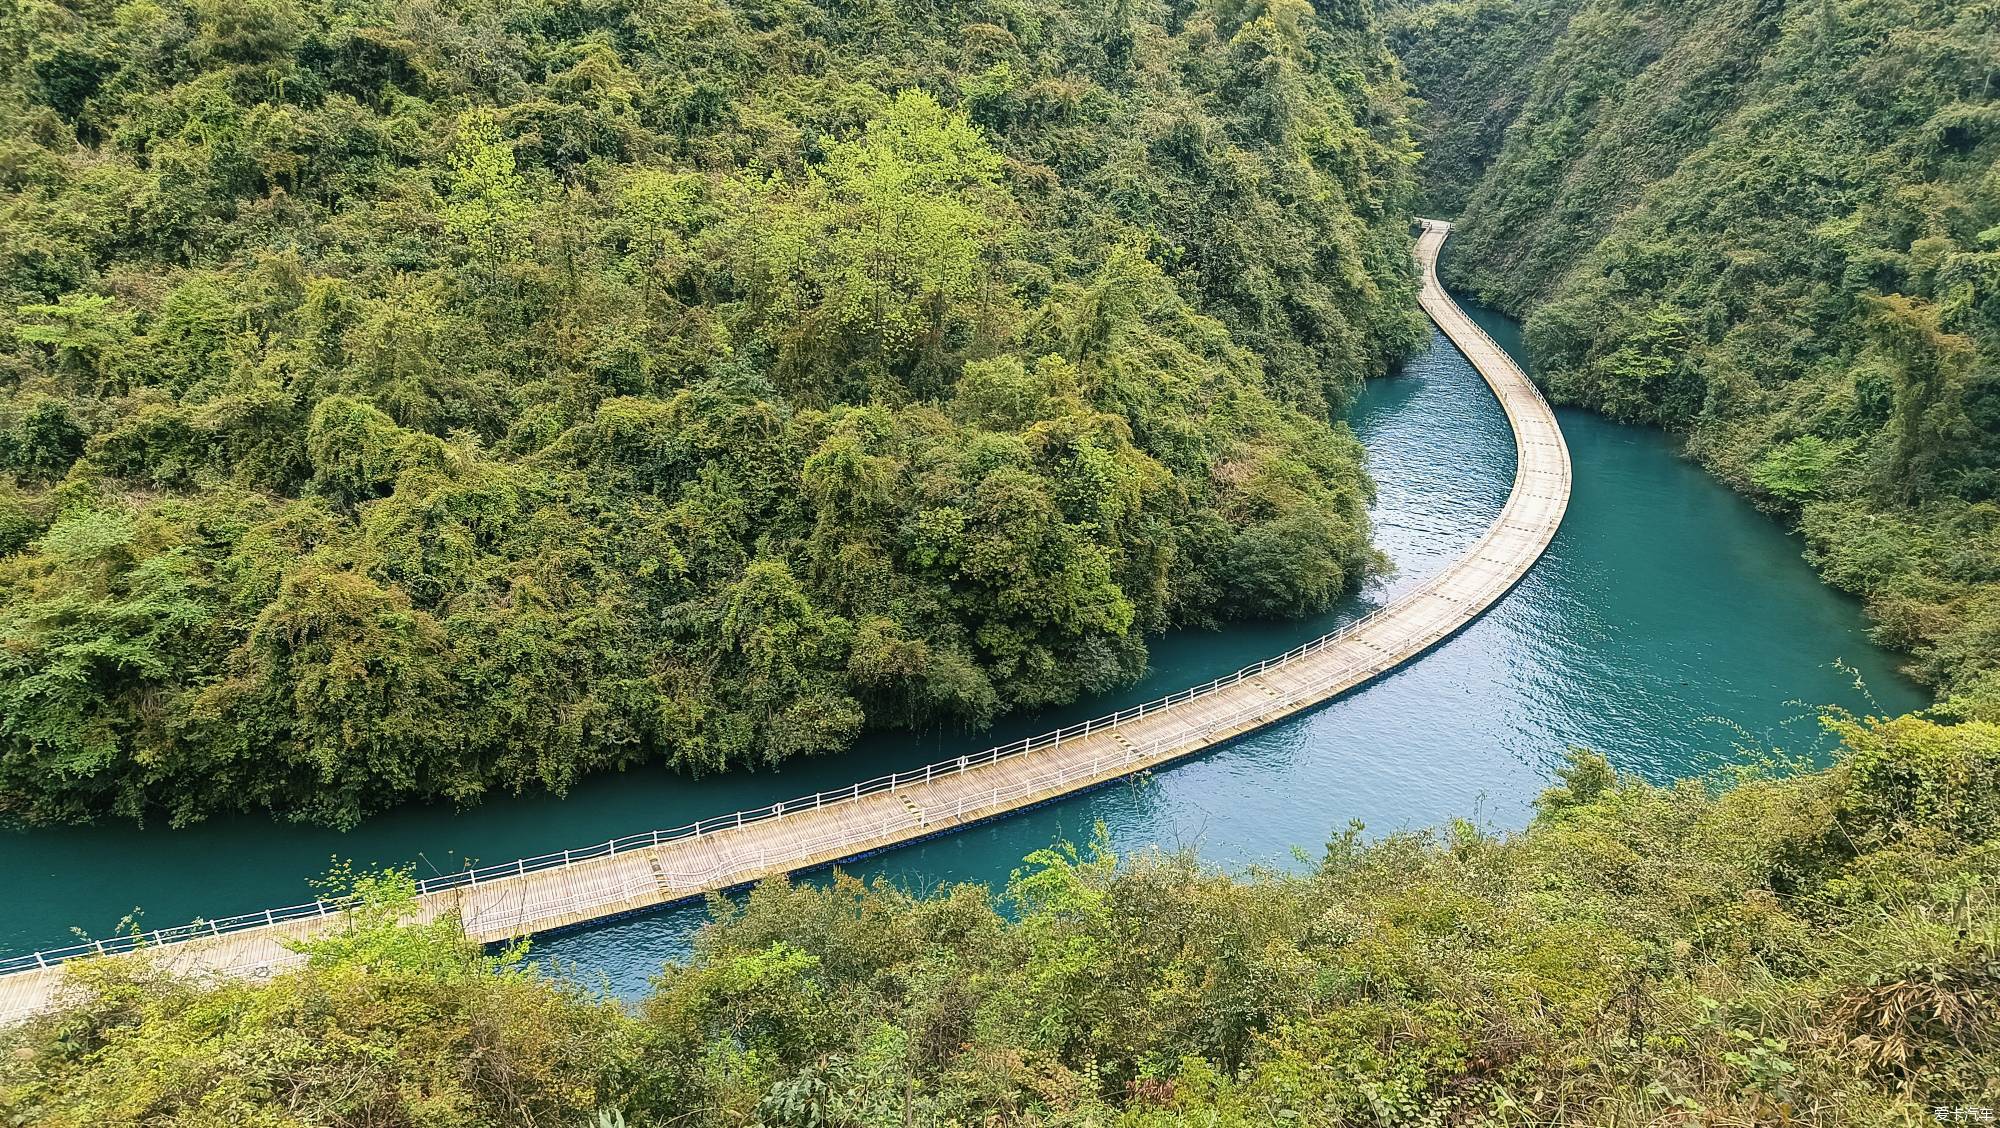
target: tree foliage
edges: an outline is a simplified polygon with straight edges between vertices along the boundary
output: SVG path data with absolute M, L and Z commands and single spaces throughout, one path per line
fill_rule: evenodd
M 1416 341 L 1406 220 L 1412 158 L 1392 63 L 1367 16 L 1293 3 L 844 5 L 719 3 L 27 2 L 1 13 L 0 310 L 0 812 L 21 821 L 259 809 L 341 824 L 399 800 L 566 786 L 583 773 L 650 762 L 708 771 L 840 749 L 865 727 L 970 725 L 1128 682 L 1145 667 L 1145 635 L 1175 625 L 1319 611 L 1370 569 L 1359 448 L 1332 418 L 1358 384 Z

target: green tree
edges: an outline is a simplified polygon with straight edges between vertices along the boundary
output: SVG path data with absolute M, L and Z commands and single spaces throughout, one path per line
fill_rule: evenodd
M 101 387 L 115 388 L 120 358 L 133 333 L 133 320 L 114 298 L 102 295 L 68 294 L 59 303 L 22 305 L 18 311 L 21 317 L 35 320 L 16 325 L 14 332 L 19 341 L 49 347 L 58 373 L 93 390 Z
M 107 804 L 127 814 L 138 814 L 145 804 L 133 769 L 156 755 L 172 716 L 172 702 L 212 667 L 207 654 L 216 611 L 203 570 L 166 523 L 117 509 L 86 509 L 58 519 L 24 554 L 6 560 L 0 576 L 7 598 L 0 613 L 0 682 L 0 735 L 5 738 L 4 773 L 14 793 L 49 797 L 28 808 L 42 815 L 74 813 L 88 804 Z
M 1782 501 L 1798 503 L 1819 495 L 1824 487 L 1828 476 L 1844 452 L 1839 444 L 1829 443 L 1815 434 L 1794 438 L 1773 448 L 1752 468 L 1752 478 L 1758 488 Z
M 464 243 L 492 280 L 505 265 L 527 253 L 533 206 L 517 166 L 513 147 L 490 115 L 474 113 L 462 118 L 451 157 L 447 199 L 440 212 L 446 228 Z

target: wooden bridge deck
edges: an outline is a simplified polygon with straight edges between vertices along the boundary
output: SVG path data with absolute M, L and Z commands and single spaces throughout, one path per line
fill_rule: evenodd
M 1560 525 L 1571 489 L 1569 454 L 1553 413 L 1520 369 L 1445 293 L 1434 268 L 1449 225 L 1426 220 L 1417 250 L 1424 273 L 1422 308 L 1480 371 L 1510 419 L 1518 452 L 1514 486 L 1499 516 L 1469 551 L 1422 586 L 1351 627 L 1213 684 L 1096 722 L 915 772 L 686 828 L 428 882 L 419 902 L 421 918 L 457 913 L 472 937 L 492 942 L 583 923 L 858 856 L 984 820 L 1174 761 L 1326 701 L 1413 658 L 1465 626 L 1509 590 L 1541 555 Z M 177 971 L 262 975 L 300 959 L 283 942 L 325 931 L 340 919 L 336 908 L 311 906 L 179 929 L 146 950 L 146 958 Z M 64 973 L 60 958 L 91 953 L 68 951 L 14 959 L 15 972 L 0 976 L 0 1021 L 21 1017 L 51 1000 Z

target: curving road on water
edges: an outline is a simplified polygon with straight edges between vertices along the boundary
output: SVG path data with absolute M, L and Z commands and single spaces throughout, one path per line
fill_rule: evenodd
M 1509 591 L 1547 549 L 1567 509 L 1572 475 L 1568 450 L 1552 410 L 1519 367 L 1462 310 L 1437 281 L 1436 262 L 1451 225 L 1420 219 L 1421 307 L 1480 373 L 1510 421 L 1517 453 L 1513 488 L 1498 517 L 1470 549 L 1426 583 L 1354 624 L 1226 677 L 1117 714 L 942 763 L 668 831 L 651 831 L 583 848 L 422 881 L 417 915 L 425 920 L 456 912 L 473 938 L 495 941 L 571 926 L 685 900 L 772 876 L 820 867 L 952 831 L 1182 759 L 1331 700 L 1410 661 L 1465 627 Z M 0 1022 L 18 1018 L 46 1004 L 59 988 L 67 960 L 145 949 L 146 957 L 178 972 L 263 975 L 301 959 L 286 944 L 338 926 L 339 908 L 318 902 L 0 961 Z

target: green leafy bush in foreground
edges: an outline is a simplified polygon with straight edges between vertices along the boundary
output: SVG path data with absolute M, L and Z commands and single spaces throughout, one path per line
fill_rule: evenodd
M 312 964 L 266 984 L 188 985 L 129 962 L 80 968 L 64 1008 L 7 1034 L 0 1052 L 0 1115 L 32 1125 L 845 1125 L 1924 1124 L 1931 1108 L 2000 1104 L 2000 726 L 1905 719 L 1838 723 L 1846 751 L 1833 769 L 1792 778 L 1656 787 L 1615 776 L 1603 759 L 1579 752 L 1524 832 L 1493 836 L 1461 823 L 1440 834 L 1336 838 L 1311 873 L 1221 876 L 1180 855 L 1114 859 L 1065 849 L 1034 854 L 1001 896 L 967 885 L 922 898 L 853 882 L 763 885 L 740 907 L 721 901 L 688 966 L 668 967 L 636 1013 L 472 948 L 446 925 L 397 927 L 392 896 L 344 935 L 312 948 Z

